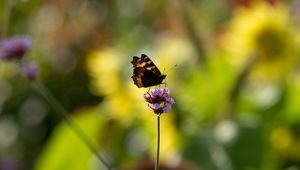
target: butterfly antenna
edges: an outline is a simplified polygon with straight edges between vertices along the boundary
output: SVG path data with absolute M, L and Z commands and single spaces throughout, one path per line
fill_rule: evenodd
M 175 65 L 167 69 L 167 71 L 164 67 L 163 73 L 165 74 L 169 72 L 171 70 L 177 67 L 178 65 L 176 63 Z

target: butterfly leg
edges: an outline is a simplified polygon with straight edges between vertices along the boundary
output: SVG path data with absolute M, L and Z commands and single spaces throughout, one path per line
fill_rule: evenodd
M 165 79 L 164 82 L 160 83 L 165 85 L 163 86 L 166 88 L 167 87 L 167 83 Z
M 150 95 L 149 92 L 151 89 L 151 87 L 149 87 L 147 92 L 146 93 Z

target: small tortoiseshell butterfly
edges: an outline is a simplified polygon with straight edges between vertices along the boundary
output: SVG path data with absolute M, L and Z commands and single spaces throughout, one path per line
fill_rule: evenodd
M 134 56 L 132 61 L 131 62 L 133 65 L 133 75 L 131 78 L 133 79 L 134 83 L 138 88 L 145 87 L 149 87 L 157 85 L 162 84 L 162 82 L 165 78 L 167 76 L 163 74 L 162 75 L 160 71 L 147 55 L 143 54 L 142 53 L 141 57 Z

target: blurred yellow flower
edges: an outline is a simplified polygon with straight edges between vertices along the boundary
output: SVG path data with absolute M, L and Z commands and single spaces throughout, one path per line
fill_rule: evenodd
M 133 106 L 140 106 L 136 103 L 143 103 L 143 99 L 139 101 L 134 99 L 133 94 L 139 96 L 137 93 L 132 92 L 128 90 L 126 84 L 122 80 L 121 73 L 122 75 L 122 64 L 124 64 L 123 60 L 122 55 L 118 50 L 112 48 L 100 49 L 102 50 L 93 51 L 87 58 L 87 69 L 89 74 L 91 78 L 91 90 L 94 94 L 106 97 L 102 104 L 103 109 L 107 110 L 107 115 L 112 118 L 117 120 L 124 125 L 129 125 L 134 119 L 136 115 L 132 114 Z
M 193 46 L 188 39 L 182 38 L 184 37 L 167 36 L 160 39 L 159 39 L 156 51 L 156 56 L 158 56 L 159 61 L 157 62 L 163 63 L 165 68 L 163 69 L 168 69 L 173 67 L 173 66 L 187 62 L 190 64 L 195 64 L 197 59 L 196 57 L 193 58 L 194 51 L 193 50 Z
M 91 76 L 93 81 L 91 83 L 91 90 L 94 94 L 99 95 L 106 95 L 111 94 L 117 91 L 121 86 L 121 81 L 119 73 L 120 64 L 120 58 L 121 56 L 116 50 L 107 48 L 109 49 L 105 49 L 97 51 L 92 52 L 87 58 L 87 67 L 89 75 Z
M 221 44 L 228 53 L 235 64 L 242 66 L 247 62 L 252 54 L 257 54 L 257 59 L 253 74 L 256 76 L 270 77 L 275 79 L 284 75 L 289 71 L 295 60 L 294 49 L 294 45 L 295 41 L 292 32 L 292 25 L 289 19 L 289 12 L 287 7 L 281 4 L 271 5 L 268 3 L 263 1 L 261 2 L 255 2 L 249 7 L 243 7 L 237 8 L 232 19 L 229 24 L 228 31 L 221 39 Z

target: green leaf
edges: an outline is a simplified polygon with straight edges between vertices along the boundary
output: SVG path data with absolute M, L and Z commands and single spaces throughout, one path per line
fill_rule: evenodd
M 91 161 L 93 157 L 93 154 L 88 148 L 72 130 L 64 123 L 62 123 L 54 130 L 52 134 L 40 156 L 35 166 L 35 170 L 80 170 L 91 169 Z M 103 120 L 100 119 L 99 114 L 96 109 L 88 109 L 75 114 L 72 119 L 85 133 L 94 145 L 97 146 L 97 141 L 99 134 L 102 123 L 103 125 Z

